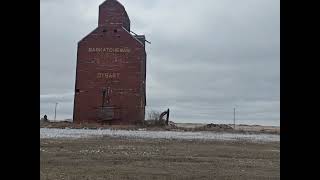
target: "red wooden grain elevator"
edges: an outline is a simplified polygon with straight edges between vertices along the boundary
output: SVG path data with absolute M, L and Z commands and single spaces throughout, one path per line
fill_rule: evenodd
M 145 116 L 146 96 L 146 62 L 145 39 L 145 35 L 132 35 L 130 29 L 130 20 L 123 5 L 116 0 L 107 0 L 99 6 L 99 14 L 98 27 L 94 29 L 91 33 L 78 42 L 76 74 L 74 104 L 73 119 L 74 123 L 96 123 L 119 124 L 135 124 L 143 121 Z

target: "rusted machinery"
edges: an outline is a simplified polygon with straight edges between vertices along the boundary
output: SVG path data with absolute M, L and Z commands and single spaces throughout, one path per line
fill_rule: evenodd
M 168 125 L 169 123 L 169 111 L 170 113 L 169 107 L 168 109 L 160 114 L 159 121 L 160 119 L 161 121 L 166 114 L 166 119 L 165 124 Z

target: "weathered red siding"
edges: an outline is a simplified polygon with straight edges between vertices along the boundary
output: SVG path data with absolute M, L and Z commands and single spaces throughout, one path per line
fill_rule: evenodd
M 130 20 L 123 6 L 117 0 L 107 0 L 99 6 L 99 24 L 97 28 L 78 43 L 75 93 L 74 106 L 74 122 L 79 123 L 102 122 L 112 124 L 132 124 L 140 122 L 144 120 L 145 112 L 145 104 L 146 54 L 144 44 L 144 36 L 134 36 L 128 32 L 130 29 Z

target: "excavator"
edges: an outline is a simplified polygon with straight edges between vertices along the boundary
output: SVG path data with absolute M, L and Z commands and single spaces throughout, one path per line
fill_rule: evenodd
M 169 107 L 168 109 L 160 114 L 159 121 L 160 119 L 161 121 L 166 114 L 166 119 L 165 124 L 168 125 L 169 125 L 169 111 L 170 113 Z

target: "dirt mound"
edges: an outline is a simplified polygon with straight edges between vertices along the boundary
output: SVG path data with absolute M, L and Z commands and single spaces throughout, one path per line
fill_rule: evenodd
M 224 129 L 225 130 L 230 129 L 234 129 L 230 126 L 225 124 L 214 124 L 210 123 L 212 124 L 208 124 L 207 123 L 206 128 L 210 128 L 211 130 L 211 128 L 216 129 Z
M 225 124 L 216 124 L 210 123 L 212 124 L 208 124 L 201 127 L 192 128 L 193 131 L 225 131 L 232 130 L 234 129 L 230 126 Z

